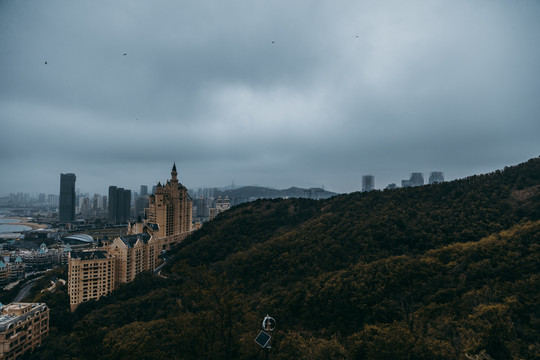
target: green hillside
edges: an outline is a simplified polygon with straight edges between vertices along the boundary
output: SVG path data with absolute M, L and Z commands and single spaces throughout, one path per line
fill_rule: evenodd
M 132 358 L 157 359 L 261 359 L 264 354 L 254 339 L 267 312 L 277 320 L 278 325 L 273 334 L 271 359 L 465 359 L 469 356 L 499 359 L 536 359 L 540 350 L 540 157 L 525 163 L 488 174 L 445 183 L 414 188 L 348 194 L 321 201 L 302 199 L 260 200 L 235 207 L 208 223 L 173 251 L 164 272 L 166 280 L 147 273 L 100 301 L 82 304 L 75 314 L 68 314 L 66 290 L 37 295 L 36 300 L 47 302 L 51 308 L 51 335 L 31 358 L 52 359 L 117 359 Z

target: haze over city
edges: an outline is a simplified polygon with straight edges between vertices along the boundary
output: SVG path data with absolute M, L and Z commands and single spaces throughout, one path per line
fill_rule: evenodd
M 410 172 L 444 171 L 446 180 L 492 171 L 539 155 L 540 73 L 540 3 L 536 1 L 457 1 L 403 2 L 397 1 L 337 2 L 233 1 L 223 2 L 149 1 L 81 2 L 59 1 L 22 2 L 9 0 L 0 2 L 0 195 L 16 192 L 58 193 L 60 173 L 76 173 L 77 187 L 86 192 L 105 194 L 110 184 L 137 190 L 142 183 L 150 186 L 169 178 L 171 166 L 176 161 L 180 181 L 189 188 L 235 184 L 278 187 L 324 187 L 333 192 L 360 191 L 362 175 L 374 174 L 376 189 L 409 177 Z

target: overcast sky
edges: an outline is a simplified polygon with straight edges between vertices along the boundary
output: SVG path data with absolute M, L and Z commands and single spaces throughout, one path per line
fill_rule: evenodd
M 77 188 L 84 192 L 106 194 L 110 184 L 138 191 L 141 184 L 151 185 L 168 180 L 175 161 L 181 182 L 189 188 L 235 185 L 320 187 L 337 192 L 359 191 L 363 174 L 374 174 L 377 189 L 407 178 L 411 172 L 443 171 L 447 180 L 493 171 L 540 155 L 540 1 L 454 1 L 301 1 L 259 0 L 143 1 L 1 0 L 0 11 L 0 196 L 12 192 L 59 193 L 60 173 L 73 172 L 77 177 Z

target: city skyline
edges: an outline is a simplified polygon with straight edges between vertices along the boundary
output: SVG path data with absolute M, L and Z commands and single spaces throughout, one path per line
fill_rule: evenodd
M 388 189 L 388 186 L 395 185 L 403 181 L 410 182 L 411 178 L 419 175 L 425 176 L 424 183 L 418 183 L 413 186 L 420 186 L 440 182 L 445 182 L 462 179 L 461 178 L 447 179 L 445 171 L 428 171 L 424 172 L 410 172 L 401 178 L 389 183 L 383 184 L 376 180 L 376 174 L 362 175 L 359 181 L 357 189 L 350 192 L 361 192 L 370 191 L 365 189 L 366 178 L 370 178 L 373 186 L 369 185 L 372 190 L 381 190 Z M 50 202 L 46 196 L 55 196 L 59 199 L 60 191 L 56 193 L 51 193 L 40 191 L 26 192 L 18 191 L 7 193 L 2 193 L 0 188 L 0 197 L 8 197 L 13 195 L 16 197 L 23 196 L 22 204 L 32 201 Z M 220 186 L 187 186 L 188 191 L 195 191 L 203 189 L 221 189 L 221 190 L 233 188 L 237 189 L 243 187 L 258 186 L 267 188 L 284 190 L 293 187 L 298 187 L 300 186 L 292 185 L 286 188 L 281 188 L 270 186 L 266 186 L 255 184 L 239 184 L 235 185 L 234 182 L 231 184 L 224 184 Z M 76 192 L 75 197 L 77 198 L 85 196 L 90 198 L 93 196 L 105 197 L 110 196 L 111 187 L 117 188 L 117 186 L 110 185 L 105 192 L 93 192 L 82 189 L 77 185 L 75 189 Z M 131 194 L 132 199 L 138 196 L 146 196 L 152 194 L 152 189 L 159 183 L 165 183 L 165 181 L 159 180 L 153 184 L 140 184 L 136 185 L 133 181 L 133 188 L 146 189 L 147 193 L 141 195 L 140 191 L 134 191 L 128 190 Z M 323 183 L 322 189 L 339 194 L 345 194 L 345 192 L 339 192 L 326 188 Z M 482 175 L 497 170 L 504 170 L 500 168 L 484 173 L 471 174 L 467 176 Z M 397 188 L 404 187 L 402 182 L 401 186 L 397 185 Z M 517 164 L 506 165 L 508 166 L 519 165 Z M 322 188 L 315 186 L 311 188 Z M 72 173 L 69 175 L 77 175 Z M 43 196 L 43 200 L 39 199 Z M 412 185 L 410 183 L 407 187 Z
M 88 193 L 106 194 L 110 184 L 138 191 L 140 184 L 151 186 L 168 179 L 167 169 L 176 161 L 180 180 L 187 188 L 220 187 L 233 183 L 285 189 L 294 186 L 306 188 L 321 187 L 340 194 L 361 190 L 363 174 L 374 174 L 376 189 L 408 178 L 411 172 L 421 172 L 444 171 L 446 181 L 486 173 L 539 156 L 540 74 L 537 69 L 540 58 L 540 22 L 540 3 L 530 0 L 517 3 L 500 1 L 366 2 L 284 2 L 243 1 L 200 3 L 164 0 L 158 3 L 121 1 L 112 3 L 47 1 L 30 4 L 9 0 L 0 3 L 0 125 L 0 195 L 18 192 L 59 194 L 58 174 L 76 173 L 77 187 Z

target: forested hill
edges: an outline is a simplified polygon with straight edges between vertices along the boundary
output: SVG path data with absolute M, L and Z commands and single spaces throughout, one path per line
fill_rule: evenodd
M 476 241 L 488 235 L 508 228 L 526 219 L 540 219 L 540 157 L 526 163 L 493 173 L 440 184 L 419 187 L 342 195 L 326 201 L 313 201 L 302 199 L 259 201 L 236 207 L 220 216 L 216 221 L 208 223 L 182 246 L 174 261 L 186 260 L 190 266 L 204 265 L 239 276 L 247 284 L 262 284 L 266 277 L 274 279 L 309 276 L 339 269 L 359 261 L 371 261 L 395 255 L 423 253 L 427 250 L 457 242 Z
M 146 274 L 102 300 L 81 305 L 74 315 L 53 307 L 52 335 L 34 355 L 40 358 L 85 358 L 122 359 L 134 354 L 147 359 L 259 359 L 263 354 L 254 339 L 267 312 L 279 322 L 272 338 L 272 359 L 465 359 L 467 355 L 498 359 L 537 358 L 540 349 L 540 157 L 525 163 L 492 173 L 435 185 L 411 188 L 348 194 L 321 201 L 304 199 L 260 200 L 235 207 L 207 223 L 170 254 L 164 279 Z M 37 301 L 61 301 L 61 294 L 43 293 Z

